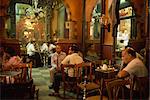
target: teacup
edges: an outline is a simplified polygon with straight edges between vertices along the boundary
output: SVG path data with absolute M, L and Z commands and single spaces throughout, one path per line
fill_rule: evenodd
M 106 64 L 103 64 L 102 70 L 107 70 L 107 68 L 108 68 Z

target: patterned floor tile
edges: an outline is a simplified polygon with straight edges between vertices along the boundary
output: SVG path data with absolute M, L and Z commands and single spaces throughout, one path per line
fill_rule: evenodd
M 33 68 L 32 71 L 32 76 L 34 81 L 34 85 L 35 84 L 38 89 L 39 87 L 39 100 L 75 100 L 75 99 L 64 99 L 57 97 L 53 96 L 49 96 L 47 95 L 54 90 L 51 89 L 50 91 L 48 87 L 50 83 L 49 77 L 50 78 L 49 72 L 49 68 L 45 68 L 41 67 L 39 68 Z M 75 94 L 69 93 L 66 94 L 70 97 L 69 98 L 71 97 L 72 98 L 76 97 L 75 96 Z M 63 98 L 63 89 L 60 89 L 60 93 Z

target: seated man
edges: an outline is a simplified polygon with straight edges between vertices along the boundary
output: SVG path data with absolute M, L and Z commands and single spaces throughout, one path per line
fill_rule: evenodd
M 136 58 L 136 53 L 134 49 L 130 47 L 128 47 L 123 51 L 122 56 L 122 60 L 124 64 L 127 64 L 118 74 L 117 76 L 120 78 L 124 78 L 127 79 L 125 78 L 135 76 L 138 77 L 144 77 L 148 76 L 148 71 L 147 69 L 141 60 L 137 57 Z M 130 87 L 127 86 L 126 91 L 129 91 L 125 93 L 125 94 L 129 93 L 131 92 L 129 92 Z M 135 92 L 136 91 L 138 87 L 136 85 L 134 88 Z M 129 95 L 130 94 L 126 95 L 129 96 Z
M 54 78 L 54 73 L 55 75 L 56 71 L 61 71 L 60 65 L 61 65 L 62 60 L 66 57 L 66 53 L 62 51 L 61 46 L 60 45 L 56 45 L 56 52 L 52 55 L 51 59 L 51 63 L 50 74 L 50 88 L 51 88 Z
M 81 58 L 78 54 L 78 50 L 79 50 L 77 46 L 70 46 L 69 49 L 68 53 L 69 55 L 65 57 L 65 59 L 60 63 L 63 64 L 78 64 L 83 62 L 82 56 Z M 60 83 L 62 79 L 62 73 L 56 73 L 54 76 L 54 80 L 53 85 L 54 93 L 50 93 L 49 96 L 55 96 L 53 95 L 58 96 L 59 94 L 59 89 Z M 68 72 L 68 76 L 71 77 L 72 77 L 73 72 L 72 69 L 69 69 Z

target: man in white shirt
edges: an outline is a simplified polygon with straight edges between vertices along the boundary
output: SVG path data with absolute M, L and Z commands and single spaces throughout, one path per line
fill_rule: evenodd
M 61 71 L 61 66 L 60 68 L 62 60 L 66 57 L 66 53 L 62 51 L 61 46 L 60 45 L 56 45 L 56 52 L 52 55 L 51 59 L 51 63 L 50 74 L 50 85 L 52 85 L 54 79 L 54 75 L 57 71 Z
M 83 61 L 82 57 L 78 55 L 79 48 L 78 47 L 73 45 L 74 46 L 70 46 L 69 48 L 69 52 L 68 50 L 69 55 L 65 57 L 65 59 L 60 63 L 63 64 L 78 64 L 83 62 Z M 49 96 L 55 95 L 56 96 L 60 95 L 59 94 L 59 89 L 60 83 L 62 79 L 62 74 L 60 73 L 56 73 L 54 76 L 54 80 L 53 85 L 54 93 L 49 94 Z M 72 77 L 72 73 L 73 73 L 72 69 L 69 69 L 68 72 L 68 76 Z
M 33 42 L 34 41 L 30 41 L 27 45 L 26 47 L 27 49 L 27 53 L 29 56 L 33 56 L 34 55 L 36 50 L 35 49 Z
M 146 67 L 141 60 L 137 57 L 136 58 L 136 53 L 134 49 L 130 47 L 127 47 L 123 52 L 122 56 L 122 60 L 124 64 L 127 64 L 126 67 L 125 67 L 119 72 L 117 76 L 120 78 L 124 78 L 136 76 L 137 77 L 144 77 L 148 76 L 148 71 Z M 138 88 L 135 84 L 134 90 L 136 91 Z M 127 89 L 126 90 L 131 88 L 127 86 Z
M 48 65 L 51 65 L 51 57 L 55 51 L 56 47 L 56 46 L 52 41 L 49 43 L 48 52 L 49 52 L 48 59 Z
M 60 63 L 63 64 L 73 64 L 71 65 L 79 64 L 83 62 L 83 60 L 81 56 L 79 56 L 78 51 L 78 47 L 74 46 L 70 46 L 72 47 L 69 47 L 69 52 L 68 50 L 69 55 Z M 73 72 L 74 72 L 72 68 L 71 67 L 68 71 L 68 76 L 73 77 Z
M 35 54 L 36 50 L 34 44 L 35 41 L 30 41 L 27 45 L 26 47 L 28 56 L 29 58 L 33 63 L 34 66 L 36 63 L 35 58 Z
M 53 53 L 53 49 L 57 47 L 52 43 L 50 43 L 48 49 L 49 53 L 52 54 Z
M 43 43 L 40 49 L 42 54 L 42 58 L 44 63 L 44 66 L 46 66 L 48 61 L 47 62 L 48 58 L 48 47 L 46 42 L 43 42 Z
M 44 42 L 41 47 L 41 52 L 43 53 L 48 51 L 48 47 L 46 42 Z

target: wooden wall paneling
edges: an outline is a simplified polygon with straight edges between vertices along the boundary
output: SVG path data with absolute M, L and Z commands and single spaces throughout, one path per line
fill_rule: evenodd
M 62 47 L 62 51 L 66 52 L 67 55 L 68 53 L 69 46 L 73 45 L 74 44 L 78 45 L 79 47 L 79 48 L 83 49 L 81 47 L 81 43 L 80 45 L 77 41 L 73 40 L 68 40 L 64 39 L 66 40 L 58 40 L 57 43 L 58 44 Z
M 140 52 L 141 49 L 145 48 L 146 44 L 146 41 L 144 40 L 130 40 L 129 45 L 130 43 L 130 46 L 134 48 L 137 52 Z
M 16 51 L 17 55 L 21 56 L 20 55 L 20 47 L 19 40 L 13 39 L 0 39 L 0 43 L 2 43 L 0 45 L 4 47 L 11 47 L 12 48 Z
M 103 59 L 107 59 L 112 60 L 112 54 L 113 46 L 111 45 L 102 45 L 103 51 L 102 49 L 103 54 L 102 52 L 102 57 Z

